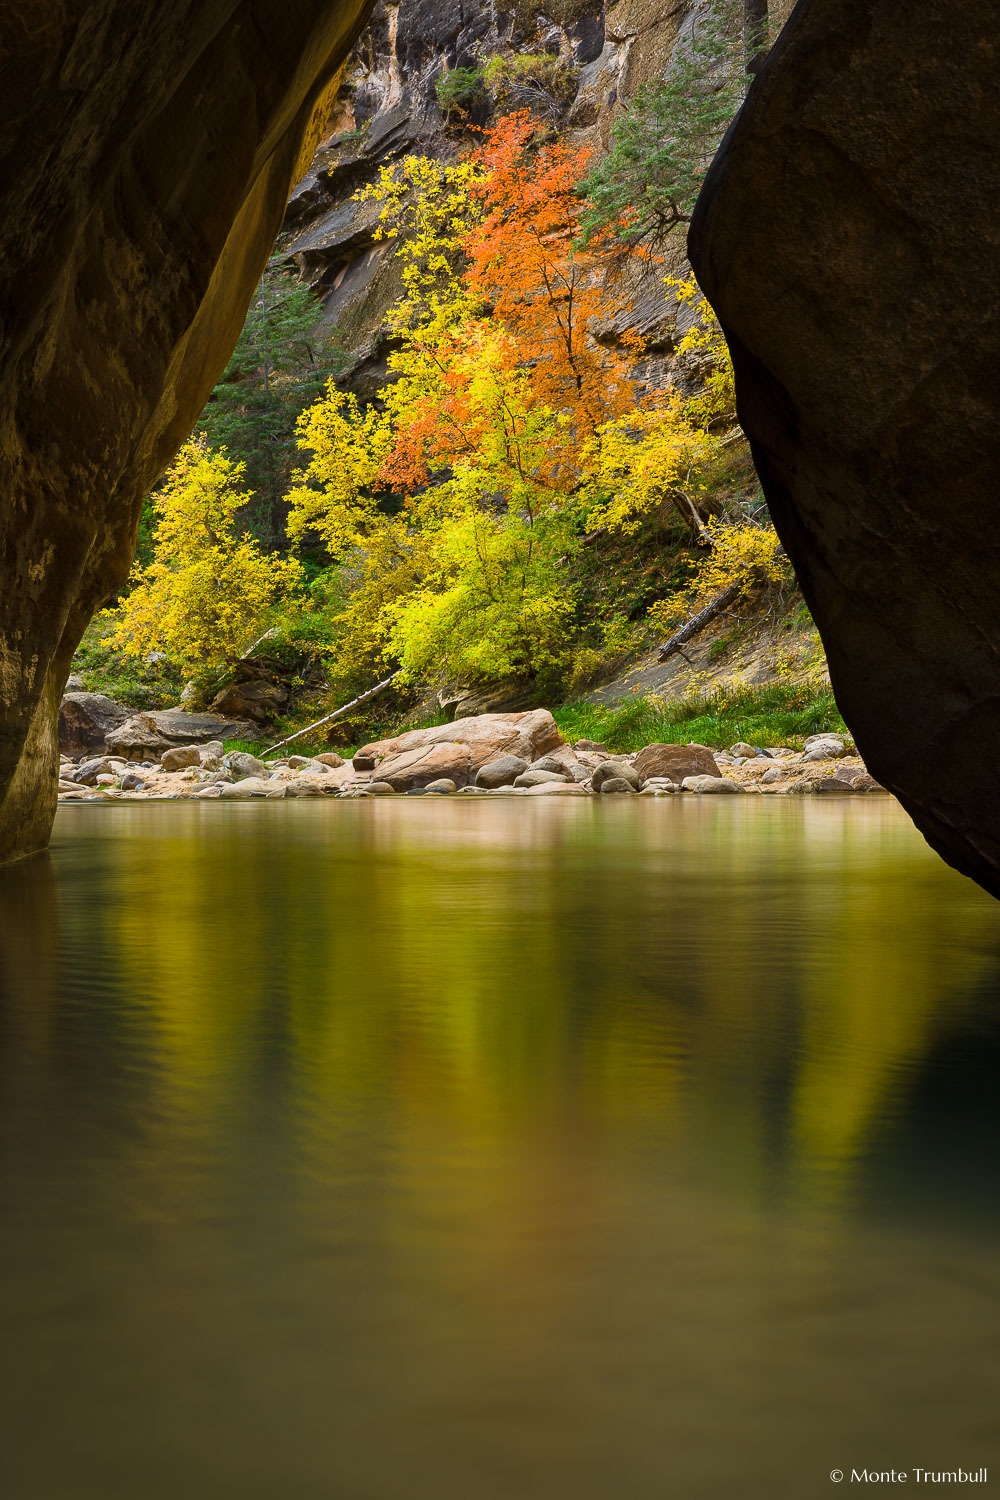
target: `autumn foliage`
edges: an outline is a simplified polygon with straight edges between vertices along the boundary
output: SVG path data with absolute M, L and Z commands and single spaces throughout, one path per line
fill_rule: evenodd
M 642 344 L 634 334 L 608 349 L 594 334 L 624 308 L 602 273 L 598 246 L 580 250 L 578 182 L 587 165 L 587 152 L 550 137 L 529 114 L 507 116 L 468 158 L 455 164 L 412 158 L 385 172 L 374 190 L 382 200 L 382 233 L 395 239 L 407 292 L 391 316 L 397 341 L 380 410 L 363 413 L 335 387 L 300 420 L 300 441 L 311 457 L 291 494 L 293 536 L 315 533 L 365 580 L 344 603 L 340 618 L 344 652 L 380 651 L 400 664 L 408 677 L 539 675 L 565 660 L 577 602 L 570 563 L 590 525 L 627 526 L 664 503 L 664 493 L 690 478 L 711 439 L 692 428 L 679 396 L 662 394 L 639 411 L 630 367 Z M 375 622 L 371 606 L 375 577 L 381 601 Z M 659 486 L 650 475 L 668 457 Z M 402 507 L 392 510 L 387 495 L 402 496 Z M 684 513 L 698 521 L 696 501 Z
M 302 577 L 299 562 L 263 554 L 254 540 L 237 529 L 237 513 L 252 497 L 241 488 L 244 468 L 223 451 L 213 452 L 201 436 L 183 447 L 155 498 L 154 560 L 149 567 L 134 569 L 131 589 L 119 611 L 113 614 L 112 642 L 126 655 L 139 656 L 153 649 L 166 649 L 189 669 L 236 660 L 262 630 L 272 608 L 287 601 Z
M 413 156 L 388 166 L 363 194 L 381 207 L 376 237 L 391 240 L 402 270 L 403 295 L 390 312 L 389 378 L 376 401 L 363 407 L 334 383 L 298 418 L 297 437 L 304 459 L 287 492 L 289 544 L 329 561 L 306 598 L 299 564 L 263 555 L 235 529 L 242 471 L 227 455 L 189 444 L 161 493 L 156 562 L 138 575 L 120 620 L 120 639 L 129 651 L 173 643 L 192 661 L 233 659 L 275 603 L 297 599 L 317 621 L 334 683 L 363 686 L 389 662 L 410 682 L 528 678 L 543 686 L 567 680 L 581 620 L 580 551 L 595 534 L 630 535 L 651 524 L 684 533 L 711 554 L 718 470 L 737 434 L 728 351 L 693 282 L 665 286 L 664 293 L 691 310 L 679 353 L 698 368 L 687 388 L 637 392 L 634 372 L 643 344 L 629 327 L 618 283 L 606 276 L 600 232 L 582 248 L 580 182 L 589 169 L 589 155 L 522 110 L 504 117 L 459 161 Z M 713 566 L 773 545 L 717 531 Z M 604 645 L 629 637 L 626 617 L 608 614 Z

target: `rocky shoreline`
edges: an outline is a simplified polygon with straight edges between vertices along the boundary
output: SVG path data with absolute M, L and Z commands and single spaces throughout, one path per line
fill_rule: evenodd
M 312 797 L 448 796 L 468 798 L 526 796 L 636 796 L 652 798 L 680 795 L 867 795 L 884 792 L 845 739 L 829 733 L 809 737 L 802 751 L 780 746 L 733 745 L 728 751 L 714 751 L 702 745 L 655 743 L 629 754 L 613 754 L 590 740 L 565 743 L 548 709 L 517 713 L 480 715 L 366 744 L 348 762 L 332 751 L 310 756 L 293 754 L 264 760 L 243 751 L 225 753 L 222 739 L 170 744 L 156 757 L 123 754 L 113 746 L 100 755 L 90 750 L 60 756 L 58 801 L 243 800 Z M 107 738 L 121 741 L 120 726 Z

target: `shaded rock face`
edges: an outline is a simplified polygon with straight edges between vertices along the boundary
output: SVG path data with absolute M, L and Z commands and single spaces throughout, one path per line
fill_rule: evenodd
M 566 67 L 563 89 L 549 100 L 552 118 L 575 141 L 599 152 L 607 146 L 613 122 L 641 85 L 663 75 L 686 18 L 698 8 L 696 0 L 650 9 L 647 0 L 580 0 L 560 6 L 557 21 L 545 5 L 507 6 L 495 0 L 460 7 L 449 0 L 379 0 L 353 52 L 330 131 L 289 200 L 280 249 L 304 280 L 325 298 L 327 320 L 338 329 L 355 366 L 342 382 L 364 401 L 374 399 L 388 375 L 386 357 L 392 346 L 385 313 L 402 292 L 401 268 L 391 241 L 374 239 L 380 210 L 376 201 L 354 202 L 354 194 L 409 153 L 447 158 L 479 141 L 457 118 L 446 119 L 437 105 L 435 83 L 448 69 L 479 67 L 489 56 L 547 52 L 560 55 Z M 632 309 L 594 330 L 603 344 L 622 344 L 633 329 L 647 339 L 647 353 L 636 360 L 637 379 L 651 388 L 662 386 L 678 338 L 692 315 L 665 296 L 663 274 L 684 267 L 683 246 L 679 238 L 662 266 L 630 269 L 626 287 Z M 471 687 L 455 713 L 465 715 L 520 705 L 479 701 Z M 502 106 L 546 108 L 539 91 L 513 89 Z M 489 124 L 491 104 L 484 93 L 469 109 L 464 122 L 474 128 Z
M 99 693 L 76 691 L 65 694 L 60 705 L 58 721 L 58 746 L 62 753 L 74 755 L 89 749 L 104 749 L 107 734 L 121 725 L 131 716 L 132 710 Z
M 771 510 L 824 640 L 837 700 L 873 775 L 899 798 L 933 847 L 949 862 L 1000 896 L 1000 802 L 987 748 L 1000 732 L 1000 631 L 996 608 L 1000 553 L 995 501 L 1000 462 L 1000 264 L 998 260 L 1000 11 L 981 0 L 802 0 L 717 156 L 699 203 L 688 246 L 693 266 L 728 335 L 736 366 L 739 407 Z
M 191 714 L 178 709 L 164 711 L 139 713 L 108 731 L 105 742 L 108 751 L 126 760 L 141 761 L 151 758 L 159 759 L 164 751 L 181 745 L 204 744 L 231 739 L 254 739 L 257 727 L 248 721 L 233 720 L 210 714 Z
M 132 557 L 141 497 L 184 439 L 231 351 L 284 209 L 288 189 L 315 146 L 340 66 L 369 10 L 368 0 L 167 0 L 155 7 L 118 0 L 34 4 L 28 23 L 24 4 L 0 0 L 0 156 L 0 491 L 0 858 L 31 852 L 46 843 L 54 810 L 58 706 L 73 652 L 93 611 L 124 581 Z

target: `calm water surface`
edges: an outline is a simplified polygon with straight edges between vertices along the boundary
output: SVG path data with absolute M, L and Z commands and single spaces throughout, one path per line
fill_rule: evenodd
M 270 803 L 61 808 L 52 856 L 0 871 L 3 1404 L 3 1500 L 636 1500 L 830 1496 L 830 1469 L 992 1466 L 1000 1485 L 996 1371 L 999 1349 L 1000 906 L 937 861 L 889 801 L 822 804 L 745 800 Z

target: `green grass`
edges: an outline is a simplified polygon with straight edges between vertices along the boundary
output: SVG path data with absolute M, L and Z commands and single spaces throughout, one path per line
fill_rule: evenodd
M 665 703 L 653 698 L 641 697 L 613 706 L 577 702 L 552 710 L 563 737 L 571 743 L 580 738 L 592 739 L 621 754 L 654 742 L 696 742 L 721 749 L 741 740 L 759 746 L 787 745 L 798 749 L 806 736 L 824 731 L 848 732 L 831 694 L 805 685 L 776 684 L 756 689 L 730 690 Z
M 235 738 L 223 740 L 223 753 L 240 752 L 248 753 L 260 758 L 266 746 L 274 742 L 271 738 L 261 740 L 256 742 Z M 295 753 L 293 749 L 288 753 Z

